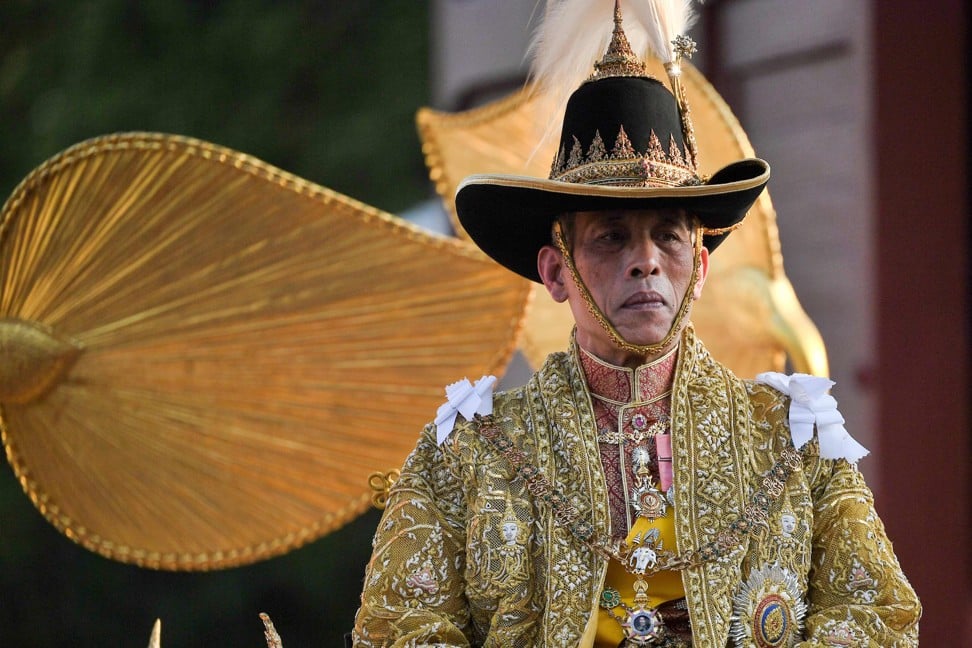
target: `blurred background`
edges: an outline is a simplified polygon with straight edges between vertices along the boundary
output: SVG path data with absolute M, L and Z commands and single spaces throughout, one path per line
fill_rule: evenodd
M 776 208 L 786 271 L 827 345 L 838 397 L 850 431 L 873 451 L 862 464 L 902 564 L 924 602 L 923 645 L 972 645 L 972 587 L 970 447 L 970 284 L 968 204 L 968 9 L 961 0 L 926 3 L 919 0 L 707 0 L 694 34 L 701 46 L 694 61 L 734 109 L 758 154 L 774 166 L 770 190 Z M 274 2 L 254 0 L 32 2 L 8 0 L 0 4 L 0 197 L 5 198 L 29 171 L 60 150 L 92 136 L 131 129 L 189 135 L 235 149 L 382 209 L 434 226 L 445 223 L 427 176 L 413 118 L 419 106 L 464 110 L 517 89 L 526 77 L 524 52 L 540 7 L 532 0 L 331 0 Z M 106 560 L 75 545 L 42 520 L 7 467 L 0 468 L 0 637 L 9 646 L 143 646 L 156 617 L 163 619 L 162 646 L 263 646 L 259 612 L 269 612 L 286 646 L 336 645 L 351 626 L 377 515 L 373 512 L 307 547 L 253 566 L 200 574 L 154 572 Z

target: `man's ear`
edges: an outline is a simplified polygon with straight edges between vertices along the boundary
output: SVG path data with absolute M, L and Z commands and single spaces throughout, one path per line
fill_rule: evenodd
M 538 272 L 544 285 L 555 302 L 561 303 L 567 300 L 568 296 L 565 283 L 566 268 L 560 251 L 550 244 L 539 249 L 537 262 Z
M 709 253 L 707 248 L 703 247 L 700 254 L 700 266 L 697 280 L 693 289 L 693 300 L 699 299 L 702 293 L 702 289 L 706 279 L 709 267 Z

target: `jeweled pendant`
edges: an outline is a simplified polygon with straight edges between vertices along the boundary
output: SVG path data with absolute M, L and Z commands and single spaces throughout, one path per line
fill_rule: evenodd
M 638 646 L 649 646 L 661 639 L 665 629 L 661 614 L 655 609 L 640 607 L 629 610 L 623 625 L 627 645 Z
M 631 450 L 631 457 L 632 469 L 637 476 L 648 472 L 651 461 L 651 449 L 646 445 L 640 445 Z
M 668 507 L 668 503 L 664 494 L 659 490 L 648 480 L 632 491 L 630 503 L 637 516 L 646 518 L 652 520 L 665 516 Z
M 610 610 L 622 605 L 622 600 L 619 591 L 612 587 L 603 589 L 599 603 L 602 608 Z

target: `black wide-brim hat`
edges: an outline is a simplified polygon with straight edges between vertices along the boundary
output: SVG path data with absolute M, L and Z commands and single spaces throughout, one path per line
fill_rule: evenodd
M 681 208 L 700 219 L 703 229 L 703 245 L 712 252 L 742 220 L 765 186 L 771 174 L 767 162 L 753 157 L 729 164 L 705 180 L 698 177 L 691 154 L 685 147 L 682 121 L 674 96 L 660 81 L 646 76 L 605 78 L 583 84 L 567 102 L 559 150 L 548 179 L 509 175 L 473 175 L 459 185 L 455 201 L 458 219 L 472 240 L 488 255 L 507 268 L 535 282 L 541 282 L 537 269 L 537 254 L 542 246 L 551 244 L 552 222 L 563 213 L 586 211 Z

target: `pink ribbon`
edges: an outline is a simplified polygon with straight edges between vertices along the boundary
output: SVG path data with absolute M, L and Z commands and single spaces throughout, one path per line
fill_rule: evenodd
M 664 433 L 655 435 L 656 450 L 658 459 L 659 476 L 661 485 L 661 491 L 666 494 L 673 482 L 672 446 L 670 433 Z

